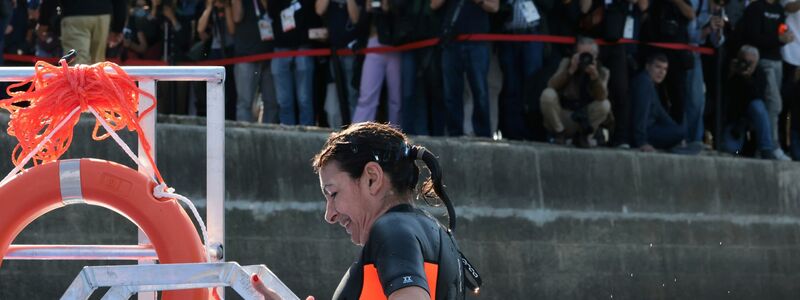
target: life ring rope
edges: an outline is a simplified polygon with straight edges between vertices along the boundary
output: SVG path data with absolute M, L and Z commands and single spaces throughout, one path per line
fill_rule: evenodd
M 24 168 L 23 161 L 33 160 L 33 165 L 56 160 L 66 152 L 72 142 L 74 125 L 78 123 L 81 115 L 75 113 L 76 108 L 80 112 L 87 111 L 90 106 L 95 110 L 98 120 L 91 135 L 94 140 L 103 140 L 109 137 L 111 132 L 124 129 L 137 132 L 138 138 L 159 183 L 165 182 L 155 165 L 150 143 L 144 136 L 139 123 L 141 118 L 153 112 L 156 106 L 156 100 L 153 95 L 137 87 L 133 79 L 119 66 L 110 62 L 102 62 L 91 65 L 81 64 L 71 67 L 63 57 L 57 67 L 41 60 L 34 65 L 34 74 L 30 79 L 11 85 L 6 89 L 11 98 L 0 100 L 0 107 L 10 111 L 11 117 L 7 133 L 17 138 L 18 142 L 12 153 L 12 162 L 18 167 Z M 138 108 L 140 96 L 152 99 L 153 103 L 141 112 Z M 99 135 L 98 131 L 101 126 L 100 118 L 107 122 L 106 134 Z M 31 85 L 24 91 L 16 91 L 27 84 Z M 53 126 L 56 124 L 70 124 L 71 126 Z

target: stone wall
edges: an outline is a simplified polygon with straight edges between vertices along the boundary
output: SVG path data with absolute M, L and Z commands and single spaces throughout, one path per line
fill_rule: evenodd
M 481 299 L 800 299 L 800 207 L 800 164 L 707 156 L 693 157 L 604 149 L 582 150 L 531 143 L 503 142 L 464 138 L 418 138 L 414 139 L 440 156 L 448 190 L 458 210 L 457 236 L 462 249 L 485 276 Z M 226 135 L 226 258 L 244 264 L 266 264 L 299 295 L 313 294 L 319 299 L 329 299 L 344 272 L 360 251 L 338 226 L 331 226 L 323 221 L 324 205 L 317 178 L 310 168 L 310 159 L 323 143 L 328 132 L 309 129 L 229 124 Z M 70 206 L 53 212 L 33 222 L 14 243 L 105 243 L 128 244 L 136 242 L 135 227 L 113 212 L 98 207 Z M 171 117 L 159 125 L 158 164 L 168 183 L 203 206 L 205 141 L 201 120 Z M 83 265 L 116 262 L 5 261 L 0 272 L 0 299 L 53 299 L 59 297 Z M 121 150 L 109 142 L 91 142 L 87 136 L 92 124 L 81 123 L 68 157 L 99 157 L 131 165 Z M 0 141 L 0 170 L 11 170 L 8 155 L 16 142 L 5 136 Z M 3 131 L 8 116 L 0 115 L 0 127 Z

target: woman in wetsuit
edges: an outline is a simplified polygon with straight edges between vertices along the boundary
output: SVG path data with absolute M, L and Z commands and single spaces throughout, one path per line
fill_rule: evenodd
M 331 134 L 321 151 L 313 158 L 313 166 L 320 179 L 320 185 L 326 201 L 325 221 L 343 226 L 354 244 L 363 246 L 360 256 L 345 274 L 333 296 L 336 300 L 381 299 L 464 299 L 466 289 L 477 293 L 482 280 L 476 270 L 461 253 L 453 236 L 455 225 L 455 212 L 442 184 L 442 174 L 437 158 L 424 147 L 413 145 L 403 133 L 385 124 L 366 122 L 351 125 L 345 130 Z M 437 199 L 447 207 L 449 226 L 445 227 L 427 213 L 415 207 L 413 203 L 417 196 L 424 196 L 426 200 Z M 420 171 L 416 161 L 421 161 L 430 170 L 431 178 L 423 184 L 421 193 L 416 190 Z M 270 300 L 281 298 L 261 284 L 253 286 Z
M 424 147 L 413 145 L 403 133 L 387 125 L 368 122 L 355 124 L 342 131 L 333 133 L 313 161 L 314 170 L 319 174 L 321 188 L 326 200 L 325 221 L 343 226 L 354 243 L 363 246 L 360 256 L 345 274 L 334 295 L 333 299 L 464 299 L 465 289 L 476 291 L 481 278 L 460 252 L 452 235 L 455 224 L 454 210 L 443 188 L 441 171 L 437 158 Z M 447 207 L 449 218 L 449 229 L 412 204 L 418 195 L 437 198 Z M 432 175 L 418 194 L 417 187 L 420 172 L 416 161 L 424 162 Z

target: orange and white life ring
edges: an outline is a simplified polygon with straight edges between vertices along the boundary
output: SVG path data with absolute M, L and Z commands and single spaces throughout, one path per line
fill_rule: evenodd
M 107 161 L 92 159 L 66 160 L 43 164 L 27 170 L 0 187 L 0 257 L 4 257 L 11 243 L 26 226 L 45 213 L 70 204 L 89 204 L 105 207 L 124 216 L 141 228 L 151 241 L 161 264 L 205 262 L 204 247 L 193 224 L 178 202 L 173 199 L 157 199 L 153 196 L 154 182 L 144 175 L 123 165 Z M 162 299 L 212 299 L 208 289 L 194 289 L 190 290 L 164 291 Z

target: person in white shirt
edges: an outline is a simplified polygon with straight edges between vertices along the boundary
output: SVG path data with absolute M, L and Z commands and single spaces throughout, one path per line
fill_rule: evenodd
M 782 47 L 781 52 L 783 60 L 783 98 L 787 103 L 791 114 L 790 141 L 790 152 L 794 160 L 800 160 L 800 97 L 800 67 L 800 39 L 795 38 L 793 42 L 787 44 Z M 800 32 L 800 0 L 782 0 L 781 3 L 785 9 L 787 30 L 796 34 Z

